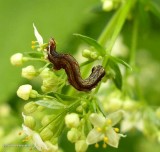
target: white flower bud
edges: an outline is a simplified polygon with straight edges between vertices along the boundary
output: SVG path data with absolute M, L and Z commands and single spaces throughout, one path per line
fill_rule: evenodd
M 103 2 L 103 6 L 102 6 L 104 11 L 111 11 L 114 7 L 113 1 L 111 0 L 106 0 Z
M 74 128 L 78 127 L 78 126 L 80 122 L 78 114 L 74 113 L 72 113 L 67 115 L 66 114 L 65 120 L 66 126 L 69 128 L 73 128 L 76 127 Z
M 17 54 L 12 55 L 10 59 L 11 64 L 17 66 L 22 65 L 23 61 L 23 54 L 19 53 L 15 53 Z
M 24 85 L 23 85 L 18 88 L 17 93 L 18 97 L 22 98 L 24 100 L 28 100 L 30 96 L 32 90 L 32 86 L 28 84 Z
M 75 128 L 73 128 L 69 131 L 68 131 L 67 135 L 67 139 L 71 142 L 73 143 L 77 141 L 78 140 L 80 136 L 80 132 Z
M 80 140 L 76 142 L 75 147 L 76 152 L 83 152 L 87 151 L 88 146 L 85 140 Z
M 33 79 L 37 74 L 36 69 L 35 70 L 34 66 L 30 65 L 31 66 L 28 66 L 24 68 L 22 68 L 22 77 L 29 79 Z

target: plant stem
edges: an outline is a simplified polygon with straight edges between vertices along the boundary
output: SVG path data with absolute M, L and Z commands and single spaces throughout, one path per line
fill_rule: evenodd
M 129 64 L 133 67 L 135 67 L 135 57 L 137 45 L 137 41 L 138 29 L 138 20 L 139 19 L 135 18 L 133 25 L 132 40 L 131 42 L 132 46 L 131 44 L 130 58 Z
M 105 46 L 107 42 L 107 44 L 108 44 L 106 48 L 107 53 L 110 53 L 113 46 L 117 37 L 119 34 L 122 28 L 129 13 L 129 12 L 134 4 L 135 0 L 129 0 L 125 2 L 117 11 L 110 21 L 106 26 L 99 38 L 98 41 L 100 45 Z

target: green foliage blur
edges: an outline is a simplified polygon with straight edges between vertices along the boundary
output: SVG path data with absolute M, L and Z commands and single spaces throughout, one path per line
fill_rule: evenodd
M 96 39 L 100 34 L 114 12 L 114 11 L 104 13 L 99 9 L 100 5 L 100 0 L 67 0 L 63 1 L 57 0 L 12 0 L 0 0 L 0 49 L 1 53 L 0 58 L 1 63 L 0 66 L 0 152 L 2 149 L 6 152 L 11 151 L 18 151 L 16 147 L 5 147 L 5 144 L 24 144 L 22 141 L 22 137 L 18 135 L 21 130 L 22 118 L 21 114 L 24 103 L 16 96 L 16 91 L 21 84 L 29 82 L 20 76 L 21 68 L 15 68 L 10 63 L 10 56 L 17 52 L 31 51 L 31 41 L 35 39 L 33 32 L 33 23 L 34 23 L 42 35 L 46 43 L 52 37 L 56 38 L 58 50 L 62 50 L 64 52 L 69 52 L 73 54 L 77 52 L 78 44 L 83 43 L 75 38 L 72 33 L 78 33 L 86 35 Z M 140 79 L 142 85 L 140 90 L 144 95 L 150 105 L 156 106 L 160 106 L 160 77 L 159 79 L 160 71 L 160 13 L 156 15 L 152 12 L 144 13 L 144 8 L 139 8 L 141 13 L 141 19 L 138 40 L 137 64 L 143 68 L 139 69 L 146 71 L 141 74 L 151 74 L 150 80 L 150 84 L 144 84 L 142 79 Z M 125 152 L 129 151 L 132 152 L 151 152 L 149 151 L 158 152 L 160 149 L 160 145 L 149 139 L 147 139 L 141 134 L 133 131 L 125 138 L 121 140 L 119 148 L 115 149 L 109 147 L 105 150 L 101 148 L 97 149 L 92 147 L 87 151 L 92 152 L 96 151 Z M 132 25 L 132 21 L 127 21 L 121 33 L 123 36 L 125 45 L 129 46 L 131 42 L 130 38 Z M 70 152 L 74 151 L 73 145 L 68 142 L 65 137 L 61 140 L 65 152 Z M 160 9 L 160 1 L 154 0 L 155 4 Z M 19 151 L 30 151 L 26 148 L 20 147 Z M 34 148 L 32 151 L 36 151 Z

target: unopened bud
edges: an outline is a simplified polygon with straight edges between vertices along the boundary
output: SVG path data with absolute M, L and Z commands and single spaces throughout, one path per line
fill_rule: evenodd
M 80 132 L 75 128 L 73 128 L 69 131 L 68 131 L 67 135 L 67 139 L 71 142 L 73 143 L 77 141 L 78 140 L 80 136 Z
M 90 58 L 91 51 L 87 49 L 84 49 L 82 52 L 82 56 L 88 58 Z
M 34 128 L 36 124 L 35 119 L 31 116 L 25 116 L 24 123 L 26 126 L 32 129 Z
M 35 102 L 31 102 L 27 103 L 24 107 L 25 113 L 30 114 L 36 111 L 38 106 L 37 105 Z
M 106 0 L 103 2 L 103 6 L 102 6 L 104 11 L 110 11 L 114 8 L 114 4 L 112 0 Z
M 10 59 L 12 65 L 19 66 L 23 64 L 23 54 L 19 53 L 15 53 L 17 54 L 12 55 Z
M 43 129 L 40 133 L 41 138 L 45 141 L 51 139 L 53 135 L 53 133 L 50 129 L 50 128 L 47 127 Z
M 30 65 L 31 66 L 28 66 L 24 68 L 22 68 L 22 77 L 29 79 L 33 79 L 37 74 L 36 69 L 35 70 L 34 66 Z
M 18 88 L 17 93 L 18 97 L 22 98 L 24 100 L 28 100 L 30 96 L 32 90 L 32 86 L 28 84 L 24 85 L 23 85 Z
M 86 152 L 88 147 L 88 146 L 85 140 L 80 140 L 76 142 L 75 147 L 76 152 Z
M 70 113 L 72 114 L 67 114 L 65 118 L 65 122 L 67 127 L 69 128 L 73 128 L 76 127 L 74 128 L 78 127 L 80 122 L 78 114 L 74 113 Z

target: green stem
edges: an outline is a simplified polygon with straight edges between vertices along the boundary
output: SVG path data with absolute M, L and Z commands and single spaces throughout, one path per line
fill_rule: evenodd
M 106 49 L 107 53 L 110 53 L 113 46 L 115 42 L 115 41 L 119 34 L 122 28 L 129 13 L 129 12 L 134 4 L 135 2 L 135 0 L 127 0 L 117 11 L 116 13 L 112 18 L 109 23 L 110 24 L 107 24 L 104 30 L 100 36 L 98 40 L 99 44 L 102 44 L 100 45 L 105 46 L 107 41 L 107 45 Z
M 133 27 L 132 39 L 131 43 L 132 45 L 131 46 L 130 57 L 130 61 L 129 62 L 132 67 L 135 67 L 135 57 L 137 45 L 137 41 L 138 29 L 138 20 L 136 17 L 133 24 Z

